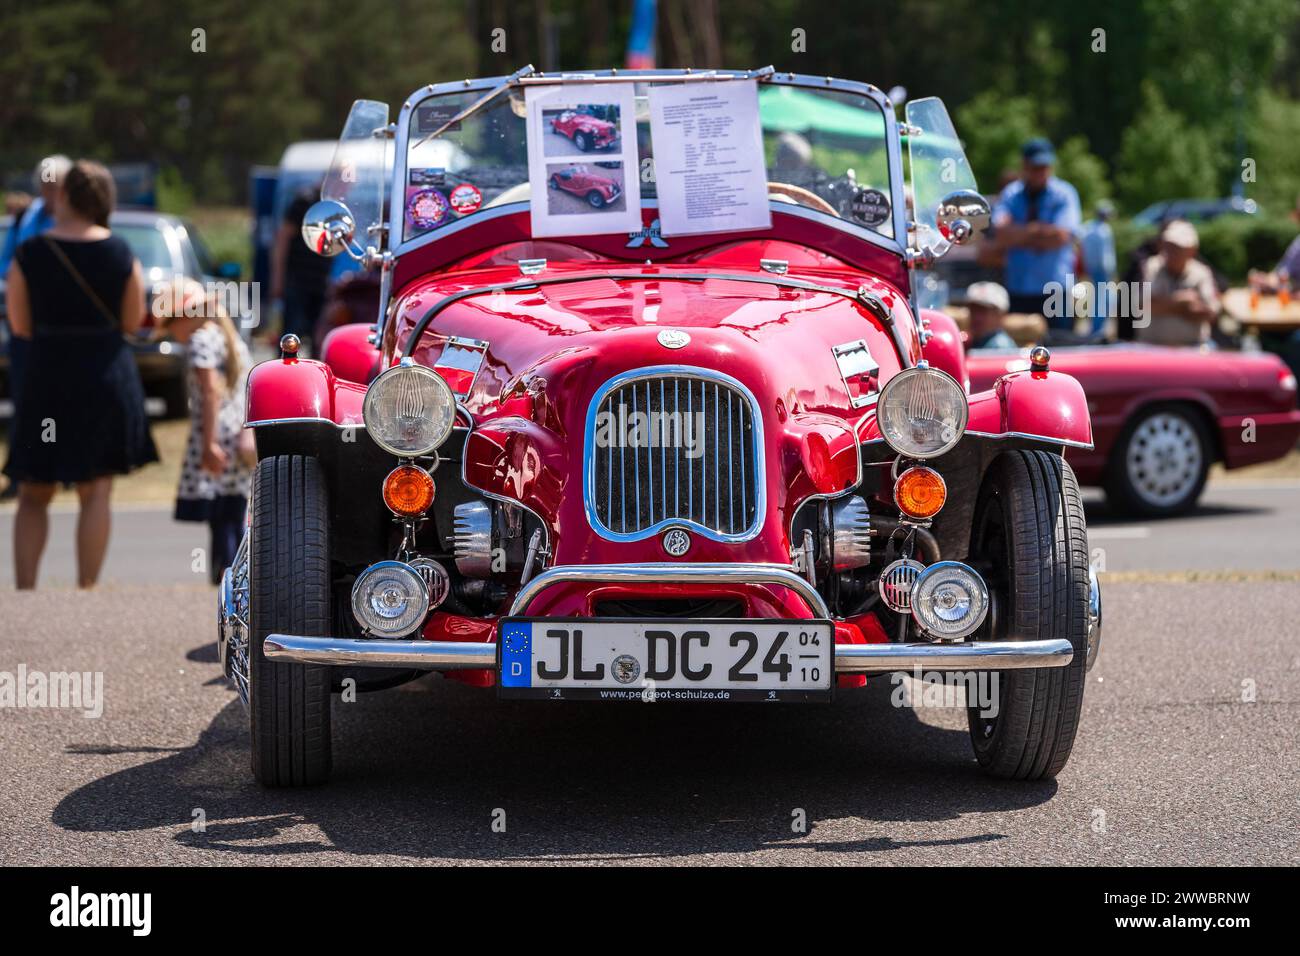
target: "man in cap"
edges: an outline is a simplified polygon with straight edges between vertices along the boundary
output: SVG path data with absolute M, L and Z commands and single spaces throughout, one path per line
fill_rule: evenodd
M 968 338 L 970 349 L 1012 349 L 1018 346 L 1003 327 L 1003 321 L 1009 309 L 1009 295 L 1005 288 L 996 282 L 986 281 L 972 284 L 966 290 L 965 299 L 969 314 Z
M 1143 263 L 1142 278 L 1150 292 L 1147 314 L 1134 323 L 1138 341 L 1168 345 L 1200 345 L 1209 339 L 1211 321 L 1219 314 L 1220 302 L 1212 270 L 1196 258 L 1199 240 L 1195 227 L 1185 220 L 1171 220 L 1161 232 L 1160 251 Z
M 1022 146 L 1022 168 L 1020 178 L 1005 187 L 995 206 L 993 220 L 999 245 L 1006 250 L 1006 284 L 1010 297 L 1011 312 L 1042 314 L 1045 301 L 1054 290 L 1068 292 L 1073 283 L 1074 244 L 1080 229 L 1081 214 L 1078 194 L 1073 186 L 1053 175 L 1056 158 L 1051 142 L 1037 137 Z M 1074 321 L 1070 316 L 1049 316 L 1050 327 L 1070 330 Z

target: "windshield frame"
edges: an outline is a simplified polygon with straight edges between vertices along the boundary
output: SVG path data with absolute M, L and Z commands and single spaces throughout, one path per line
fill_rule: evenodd
M 430 99 L 452 93 L 504 94 L 512 88 L 565 83 L 616 82 L 727 82 L 735 79 L 857 94 L 875 102 L 885 122 L 885 143 L 891 204 L 892 237 L 803 205 L 768 200 L 770 210 L 816 221 L 906 259 L 908 238 L 901 141 L 896 112 L 883 92 L 871 84 L 788 72 L 777 72 L 770 67 L 746 71 L 673 69 L 581 71 L 545 74 L 526 67 L 515 74 L 432 84 L 414 91 L 403 104 L 396 122 L 393 174 L 390 193 L 388 234 L 393 257 L 398 257 L 446 237 L 500 216 L 513 215 L 530 208 L 528 199 L 487 209 L 440 229 L 408 239 L 402 239 L 403 205 L 410 145 L 410 123 L 413 111 Z M 641 209 L 659 207 L 657 198 L 642 198 Z

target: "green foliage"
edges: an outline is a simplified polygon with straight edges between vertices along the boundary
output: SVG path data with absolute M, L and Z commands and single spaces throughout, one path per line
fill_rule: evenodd
M 1254 119 L 1248 132 L 1247 156 L 1254 161 L 1254 182 L 1245 184 L 1246 195 L 1257 200 L 1262 211 L 1270 215 L 1282 215 L 1296 207 L 1300 184 L 1300 103 L 1265 90 L 1258 98 Z
M 1143 109 L 1124 133 L 1116 166 L 1116 193 L 1123 207 L 1130 212 L 1136 212 L 1153 202 L 1164 199 L 1207 197 L 1217 195 L 1215 159 L 1208 132 L 1192 125 L 1180 114 L 1170 108 L 1155 85 L 1149 83 L 1143 89 Z
M 1057 148 L 1058 162 L 1057 175 L 1071 183 L 1078 192 L 1082 210 L 1085 216 L 1089 215 L 1098 201 L 1111 196 L 1105 163 L 1091 152 L 1086 137 L 1073 135 Z
M 994 193 L 1004 176 L 1018 172 L 1020 165 L 1020 149 L 1025 141 L 1042 133 L 1036 118 L 1037 113 L 1034 101 L 1027 97 L 1005 97 L 994 91 L 987 91 L 977 95 L 956 110 L 953 123 L 962 139 L 968 159 L 981 191 Z
M 1200 242 L 1200 255 L 1233 284 L 1243 284 L 1250 269 L 1271 270 L 1276 266 L 1289 243 L 1297 236 L 1297 225 L 1286 218 L 1234 215 L 1226 215 L 1211 221 L 1196 224 Z M 1154 227 L 1138 225 L 1129 220 L 1113 224 L 1117 256 L 1121 271 L 1125 269 L 1138 246 L 1155 235 Z
M 900 83 L 915 97 L 942 96 L 954 115 L 981 189 L 993 192 L 1005 170 L 1019 166 L 1019 146 L 1029 135 L 1047 135 L 1057 142 L 1061 175 L 1076 185 L 1086 206 L 1108 192 L 1107 179 L 1127 208 L 1137 209 L 1162 196 L 1221 196 L 1240 175 L 1238 137 L 1258 166 L 1258 180 L 1245 190 L 1271 212 L 1289 208 L 1300 185 L 1300 103 L 1300 14 L 1296 0 L 1089 0 L 1087 4 L 1027 3 L 1023 0 L 935 0 L 866 4 L 856 0 L 659 0 L 657 58 L 661 66 L 762 66 L 865 80 L 885 89 Z M 41 156 L 55 151 L 113 161 L 147 160 L 178 171 L 168 202 L 183 182 L 202 203 L 243 201 L 251 164 L 274 164 L 289 142 L 335 137 L 353 98 L 381 99 L 397 109 L 411 90 L 432 81 L 508 73 L 528 62 L 546 70 L 619 66 L 630 20 L 631 1 L 364 0 L 327 4 L 296 0 L 43 0 L 0 4 L 0 171 L 26 174 Z M 805 52 L 791 49 L 795 29 L 804 33 Z
M 193 191 L 185 182 L 176 168 L 168 166 L 159 171 L 156 180 L 156 197 L 157 207 L 160 211 L 177 215 L 186 215 L 190 210 L 194 201 Z

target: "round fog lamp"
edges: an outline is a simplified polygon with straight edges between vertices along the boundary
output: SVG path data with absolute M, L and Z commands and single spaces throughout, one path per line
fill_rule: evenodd
M 401 637 L 420 627 L 430 607 L 429 592 L 424 580 L 418 572 L 407 564 L 396 561 L 384 561 L 372 565 L 360 574 L 353 586 L 351 603 L 355 618 L 368 633 L 380 637 Z
M 959 562 L 941 561 L 925 569 L 916 580 L 911 593 L 911 610 L 914 618 L 924 631 L 939 639 L 959 639 L 970 635 L 982 624 L 988 611 L 989 601 L 987 589 L 981 577 L 971 568 Z
M 939 473 L 927 467 L 917 466 L 905 470 L 898 478 L 895 484 L 894 495 L 896 505 L 906 515 L 915 519 L 930 519 L 944 507 L 946 499 L 946 484 Z
M 416 517 L 425 513 L 434 502 L 435 490 L 433 478 L 425 469 L 412 465 L 400 465 L 386 476 L 383 487 L 383 499 L 390 510 L 399 517 Z

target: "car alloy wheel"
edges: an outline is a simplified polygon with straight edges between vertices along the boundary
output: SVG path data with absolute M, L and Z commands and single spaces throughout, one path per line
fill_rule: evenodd
M 595 208 L 601 208 L 605 203 L 603 196 L 597 191 L 594 190 L 589 192 L 587 197 L 590 205 Z
M 590 143 L 586 134 L 582 132 L 575 133 L 574 141 L 578 148 L 583 152 L 589 151 L 590 147 Z
M 1204 452 L 1198 432 L 1184 416 L 1171 410 L 1148 416 L 1137 425 L 1128 444 L 1125 464 L 1132 489 L 1146 502 L 1157 507 L 1173 507 L 1184 501 L 1198 485 L 1204 465 Z

